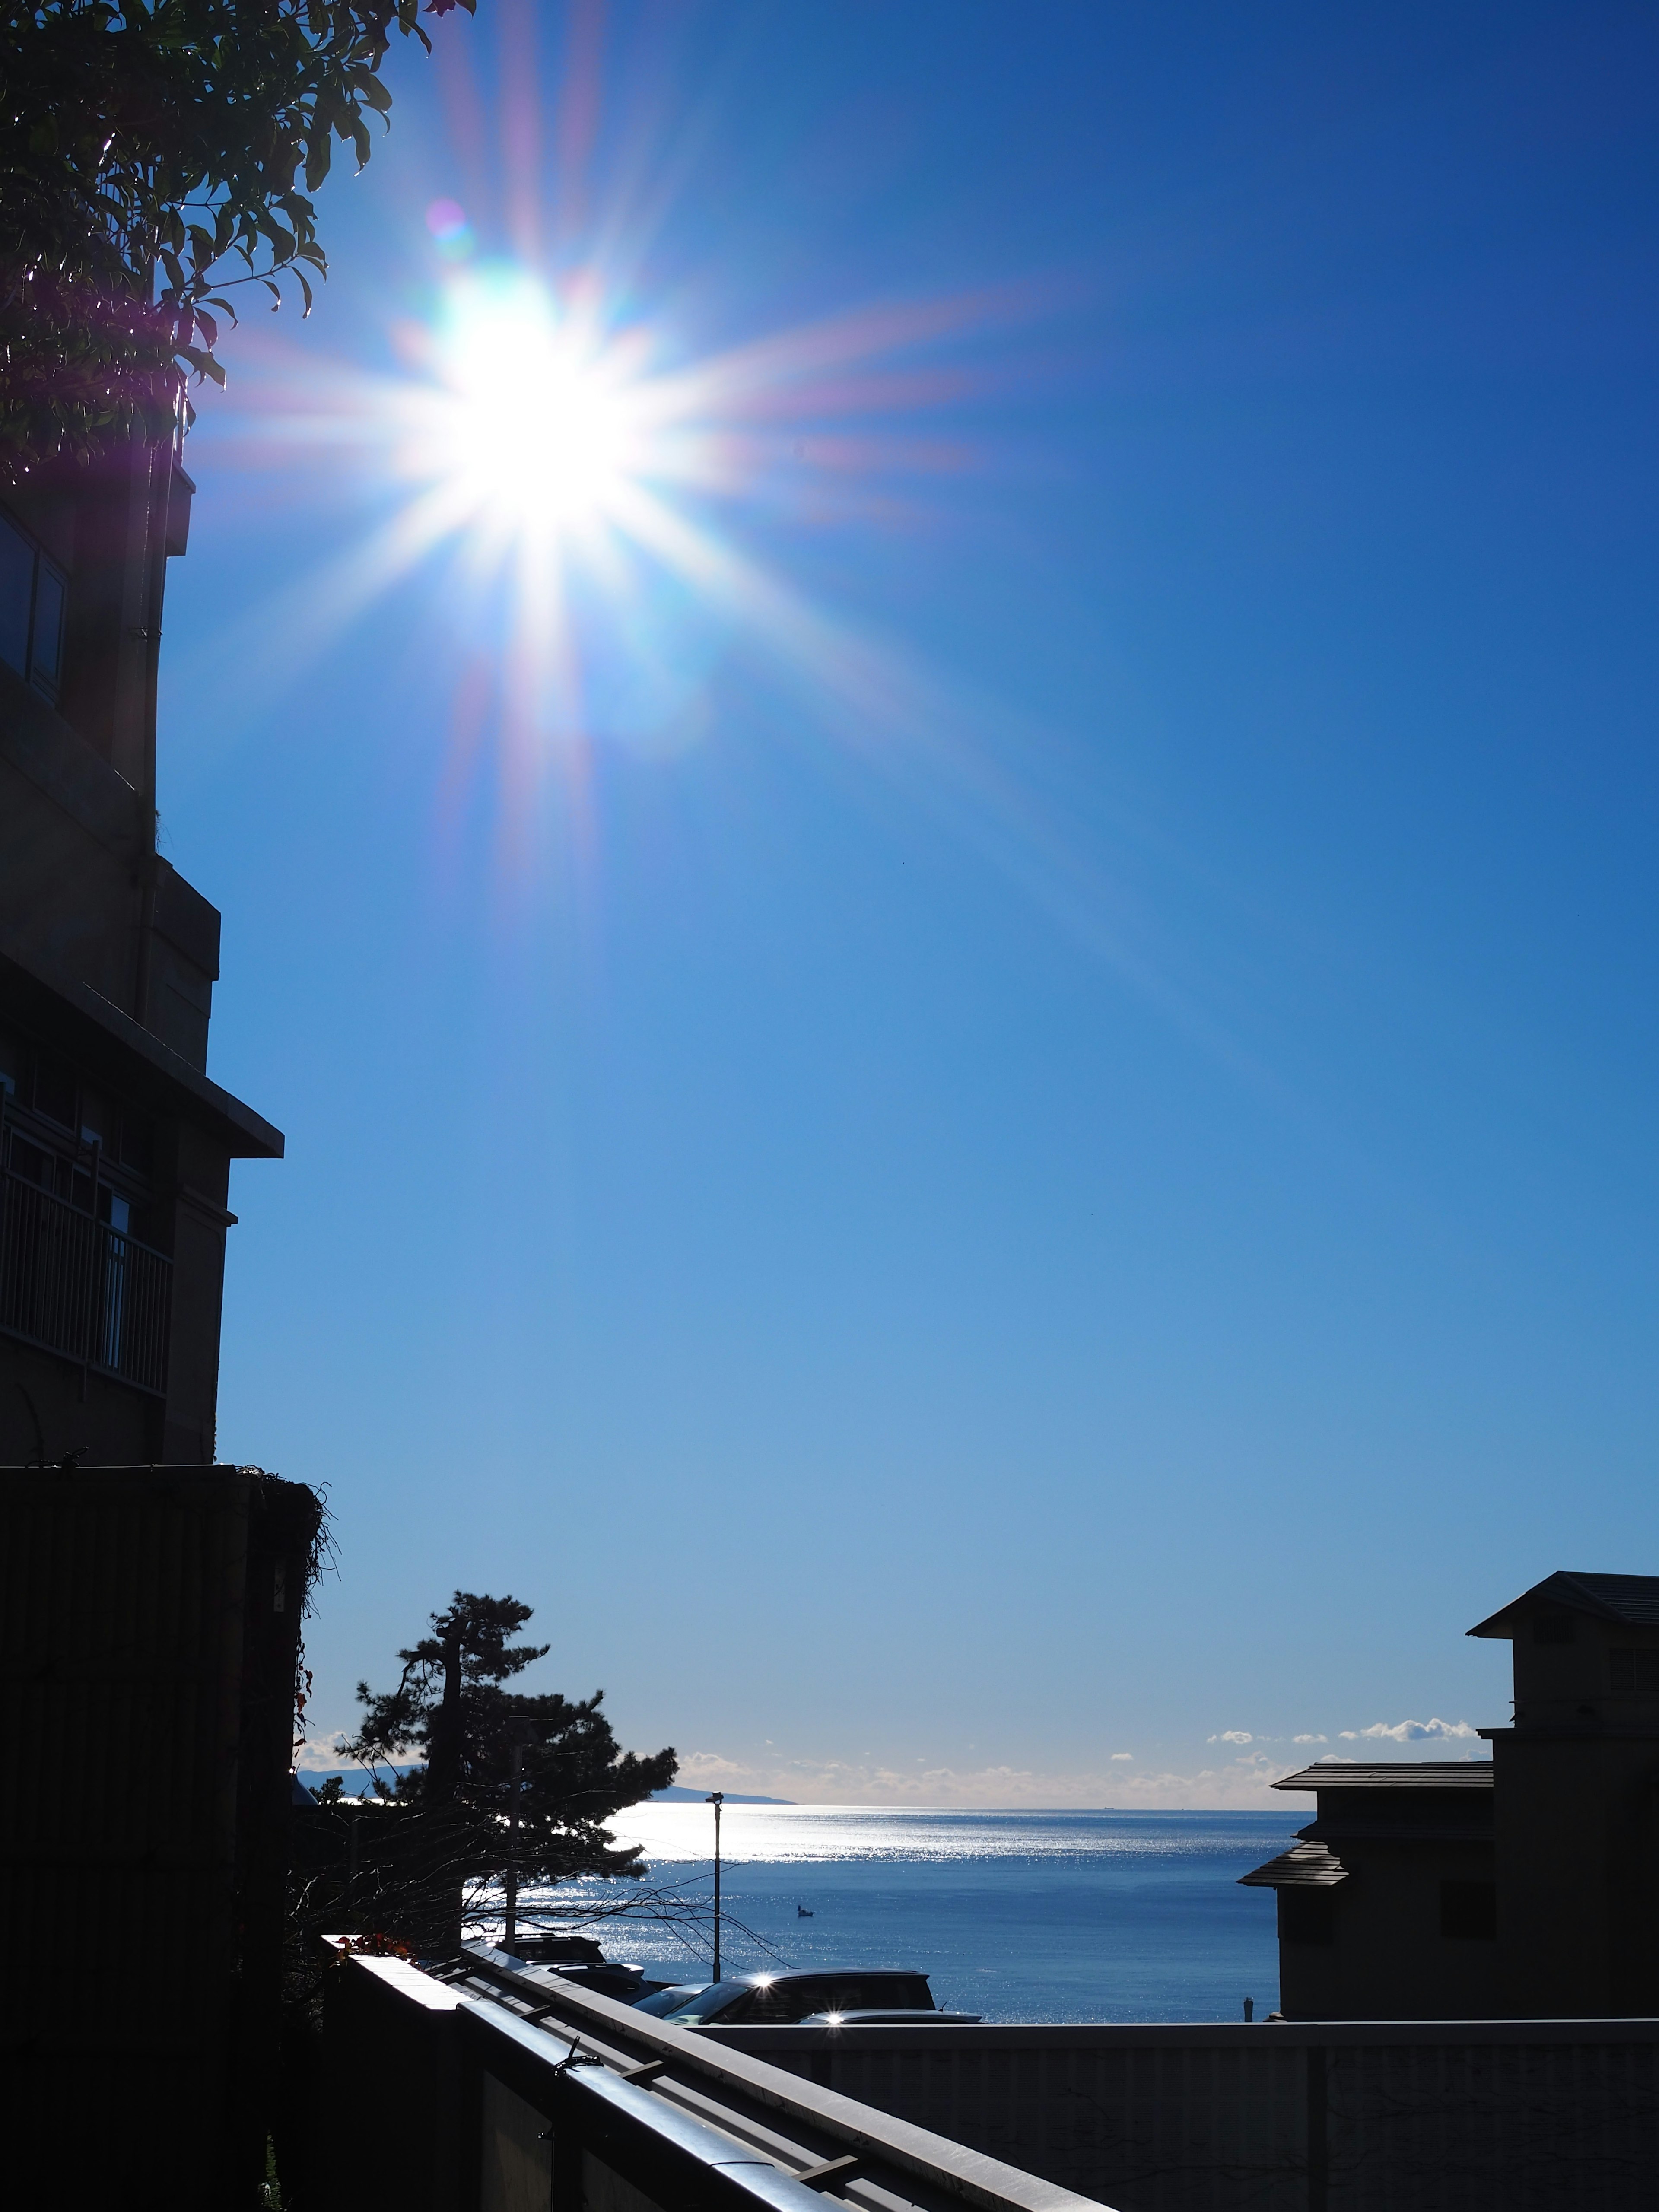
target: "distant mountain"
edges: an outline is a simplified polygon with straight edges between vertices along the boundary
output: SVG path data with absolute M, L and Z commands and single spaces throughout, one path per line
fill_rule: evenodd
M 314 1795 L 329 1779 L 340 1778 L 344 1793 L 348 1796 L 370 1796 L 373 1793 L 371 1779 L 367 1771 L 361 1767 L 300 1769 L 297 1778 L 307 1790 Z M 389 1772 L 399 1776 L 413 1771 L 413 1765 L 401 1765 L 380 1770 L 383 1778 Z
M 652 1802 L 706 1802 L 708 1793 L 703 1790 L 679 1786 L 671 1786 L 652 1793 Z M 787 1805 L 796 1802 L 769 1796 L 725 1792 L 724 1802 L 728 1804 Z

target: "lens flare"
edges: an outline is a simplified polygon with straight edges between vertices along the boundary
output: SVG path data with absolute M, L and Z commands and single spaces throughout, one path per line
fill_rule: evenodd
M 475 250 L 476 241 L 474 233 L 463 208 L 453 199 L 435 200 L 427 210 L 426 223 L 438 255 L 446 262 L 460 262 L 468 259 Z
M 448 489 L 459 510 L 498 532 L 550 535 L 589 532 L 618 510 L 626 485 L 650 468 L 647 414 L 625 350 L 605 346 L 578 318 L 562 313 L 549 289 L 524 270 L 487 270 L 451 283 L 431 348 L 432 383 L 399 397 L 406 429 L 398 459 L 406 477 Z
M 1068 812 L 1033 781 L 1033 762 L 1062 790 L 1072 763 L 1025 714 L 889 634 L 880 599 L 897 538 L 939 533 L 944 480 L 985 466 L 1007 471 L 966 410 L 1065 386 L 1065 358 L 1022 363 L 1007 351 L 1008 334 L 1070 296 L 1058 278 L 873 301 L 779 329 L 755 299 L 750 337 L 700 352 L 690 328 L 744 319 L 742 292 L 662 255 L 683 171 L 665 152 L 654 97 L 609 107 L 599 12 L 572 9 L 558 100 L 538 87 L 534 0 L 501 0 L 496 106 L 474 80 L 471 42 L 451 42 L 436 65 L 449 139 L 434 168 L 465 195 L 431 199 L 420 225 L 428 289 L 418 312 L 405 284 L 386 312 L 395 367 L 373 374 L 270 336 L 243 366 L 222 434 L 269 476 L 271 498 L 329 516 L 317 567 L 213 637 L 194 676 L 264 705 L 418 578 L 422 623 L 446 629 L 457 674 L 449 755 L 439 787 L 446 823 L 466 820 L 473 793 L 493 783 L 496 884 L 527 884 L 556 849 L 585 885 L 598 850 L 594 757 L 603 744 L 665 762 L 719 726 L 722 660 L 731 659 L 740 698 L 756 671 L 786 699 L 785 726 L 828 735 L 967 841 L 1089 947 L 1236 1058 L 1205 1009 L 1166 975 L 1166 954 L 1122 888 L 1152 833 L 1126 830 L 1128 858 L 1105 873 L 1079 849 Z M 387 242 L 392 267 L 415 241 Z

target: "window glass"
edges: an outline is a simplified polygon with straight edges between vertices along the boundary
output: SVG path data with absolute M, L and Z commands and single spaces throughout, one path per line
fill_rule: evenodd
M 812 1978 L 777 1983 L 757 1990 L 752 2002 L 744 2010 L 744 2020 L 757 2024 L 785 2024 L 797 2022 L 809 2012 L 823 2009 L 830 2001 L 830 1987 L 825 1981 Z
M 847 1984 L 837 1984 L 835 1991 L 835 2002 L 842 2009 L 886 2009 L 925 2010 L 933 2008 L 931 1992 L 926 1978 L 921 1976 L 880 1976 Z
M 39 564 L 36 581 L 30 666 L 30 676 L 36 684 L 55 697 L 60 673 L 65 588 L 63 578 L 43 560 Z
M 638 2002 L 634 2008 L 653 2016 L 663 2016 L 678 2012 L 689 2004 L 701 1991 L 698 1984 L 685 1984 L 674 1986 L 654 1993 Z
M 693 2025 L 726 2012 L 738 2001 L 750 1995 L 750 1984 L 732 1978 L 709 1985 L 687 2004 L 684 2011 L 669 2016 Z
M 26 673 L 33 604 L 35 560 L 33 546 L 10 521 L 0 514 L 0 657 L 20 674 Z

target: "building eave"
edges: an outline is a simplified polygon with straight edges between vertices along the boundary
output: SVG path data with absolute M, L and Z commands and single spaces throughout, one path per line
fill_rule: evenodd
M 1500 1610 L 1465 1632 L 1471 1637 L 1511 1640 L 1531 1614 L 1540 1608 L 1571 1611 L 1610 1624 L 1637 1627 L 1659 1626 L 1659 1577 L 1615 1577 L 1580 1571 L 1558 1571 L 1526 1591 Z
M 1276 1781 L 1269 1786 L 1280 1790 L 1457 1790 L 1491 1789 L 1493 1771 L 1489 1759 L 1455 1761 L 1343 1762 L 1320 1763 Z
M 1323 1843 L 1304 1840 L 1238 1879 L 1238 1886 L 1271 1887 L 1331 1887 L 1349 1878 L 1349 1870 Z
M 15 948 L 0 946 L 0 990 L 21 1020 L 46 1036 L 56 1048 L 154 1112 L 186 1118 L 212 1133 L 231 1158 L 280 1158 L 284 1152 L 283 1134 L 250 1107 L 222 1088 L 125 1012 L 83 981 L 51 976 L 37 961 L 22 957 Z

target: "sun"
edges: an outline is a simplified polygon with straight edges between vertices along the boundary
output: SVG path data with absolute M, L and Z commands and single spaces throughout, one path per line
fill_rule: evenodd
M 549 289 L 526 270 L 502 269 L 459 274 L 451 282 L 429 349 L 430 377 L 413 408 L 403 457 L 408 472 L 446 490 L 456 514 L 495 535 L 572 537 L 595 532 L 613 519 L 652 465 L 649 413 L 635 350 L 605 338 L 585 317 L 565 309 Z

